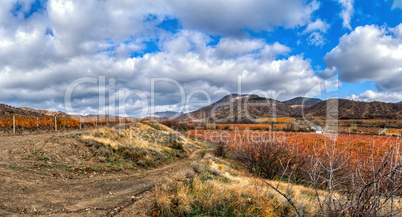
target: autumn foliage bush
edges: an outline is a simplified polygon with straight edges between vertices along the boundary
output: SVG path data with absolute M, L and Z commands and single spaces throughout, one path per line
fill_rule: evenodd
M 232 145 L 231 153 L 231 157 L 241 164 L 250 172 L 254 173 L 262 177 L 272 179 L 279 175 L 281 172 L 283 163 L 290 161 L 294 161 L 295 159 L 292 154 L 287 148 L 286 142 L 272 141 L 264 141 L 262 142 L 254 142 L 239 144 Z

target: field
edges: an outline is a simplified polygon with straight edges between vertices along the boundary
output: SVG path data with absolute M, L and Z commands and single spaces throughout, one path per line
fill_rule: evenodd
M 300 132 L 314 132 L 318 127 L 324 129 L 328 126 L 335 126 L 334 133 L 349 134 L 376 135 L 401 136 L 402 130 L 402 120 L 389 120 L 363 119 L 359 120 L 355 119 L 341 120 L 328 120 L 312 119 L 314 120 L 297 119 L 289 117 L 281 117 L 279 118 L 260 118 L 257 123 L 214 123 L 194 123 L 190 122 L 180 123 L 190 128 L 217 130 L 264 130 L 277 131 Z
M 216 124 L 216 128 L 219 129 L 228 129 L 235 130 L 233 129 L 246 130 L 246 129 L 253 130 L 268 130 L 275 129 L 273 130 L 285 129 L 289 127 L 291 125 L 287 124 L 273 124 L 275 125 L 269 124 Z
M 286 123 L 291 123 L 296 120 L 295 119 L 290 117 L 280 117 L 276 118 L 260 118 L 256 121 L 261 122 L 271 122 Z
M 100 126 L 112 125 L 118 123 L 127 123 L 132 122 L 136 119 L 122 118 L 107 118 L 85 117 L 72 117 L 68 116 L 64 117 L 56 117 L 46 116 L 38 117 L 20 116 L 16 115 L 14 116 L 0 117 L 0 134 L 6 135 L 10 135 L 14 134 L 14 127 L 16 134 L 23 134 L 29 132 L 37 132 L 45 130 L 48 131 L 53 131 L 65 129 L 71 129 L 94 128 Z
M 328 135 L 309 133 L 286 132 L 241 130 L 230 131 L 226 130 L 191 130 L 187 134 L 200 140 L 210 142 L 215 144 L 220 143 L 227 143 L 232 149 L 243 148 L 249 144 L 253 144 L 261 142 L 272 141 L 284 142 L 286 146 L 285 148 L 302 158 L 310 155 L 314 151 L 319 151 L 322 147 L 330 145 L 333 142 L 338 149 L 346 149 L 342 154 L 352 156 L 355 161 L 359 162 L 367 159 L 372 155 L 378 158 L 381 158 L 385 151 L 390 148 L 401 145 L 401 137 L 381 136 L 364 135 L 354 134 L 338 134 Z
M 312 123 L 319 126 L 331 125 L 332 124 L 337 124 L 339 128 L 339 133 L 351 133 L 362 134 L 381 135 L 379 134 L 386 135 L 391 135 L 400 136 L 402 131 L 402 120 L 392 120 L 370 119 L 350 119 L 348 120 L 311 120 L 311 124 Z M 304 124 L 306 121 L 301 119 L 300 123 Z

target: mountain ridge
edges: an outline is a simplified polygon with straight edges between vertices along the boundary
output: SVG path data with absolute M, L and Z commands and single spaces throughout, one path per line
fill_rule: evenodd
M 323 118 L 328 117 L 336 117 L 340 119 L 402 119 L 402 104 L 398 104 L 382 102 L 378 101 L 368 102 L 355 101 L 346 99 L 328 99 L 315 105 L 308 108 L 303 112 L 306 117 L 319 117 Z
M 191 121 L 213 121 L 217 118 L 222 122 L 235 122 L 239 123 L 250 122 L 255 122 L 258 118 L 275 116 L 279 117 L 293 117 L 324 118 L 355 119 L 402 119 L 402 104 L 389 103 L 376 101 L 372 102 L 363 102 L 344 99 L 340 99 L 330 98 L 324 101 L 320 99 L 298 97 L 282 102 L 276 100 L 264 98 L 257 95 L 251 95 L 231 94 L 223 97 L 219 100 L 209 105 L 192 112 L 185 114 L 175 119 L 182 122 Z M 307 101 L 311 105 L 302 105 Z M 230 108 L 234 109 L 232 113 L 229 112 Z M 210 113 L 214 112 L 214 116 Z
M 181 115 L 180 117 L 176 118 L 177 121 L 182 122 L 193 121 L 197 122 L 204 121 L 224 122 L 235 123 L 245 123 L 254 122 L 261 117 L 269 117 L 273 116 L 282 117 L 294 116 L 296 114 L 291 107 L 279 101 L 273 99 L 261 97 L 253 94 L 229 94 L 208 106 L 203 107 L 195 111 Z
M 163 118 L 171 118 L 175 116 L 179 116 L 185 114 L 182 112 L 168 111 L 165 111 L 161 112 L 155 112 L 155 113 L 144 116 L 143 118 L 149 118 L 153 119 L 152 118 L 156 119 Z
M 14 107 L 9 105 L 1 104 L 0 105 L 0 117 L 5 117 L 15 115 L 27 117 L 33 116 L 37 117 L 50 116 L 64 117 L 68 117 L 69 115 L 63 112 L 59 111 L 53 111 L 41 109 L 34 109 L 26 107 Z
M 273 99 L 261 97 L 254 94 L 230 94 L 223 97 L 210 105 L 198 109 L 192 112 L 181 114 L 174 119 L 181 121 L 198 121 L 205 120 L 212 121 L 215 117 L 220 120 L 231 122 L 252 122 L 261 117 L 270 117 L 274 115 L 278 117 L 300 117 L 304 116 L 309 117 L 327 118 L 329 116 L 333 116 L 342 119 L 402 119 L 402 101 L 398 103 L 388 103 L 379 101 L 367 102 L 357 101 L 345 99 L 337 99 L 331 98 L 324 101 L 316 98 L 297 97 L 281 102 Z M 59 111 L 52 111 L 40 109 L 34 109 L 26 107 L 14 107 L 0 103 L 0 117 L 6 117 L 14 115 L 18 115 L 28 117 L 56 116 L 61 117 L 75 116 Z M 165 117 L 170 118 L 178 113 L 170 110 L 164 112 L 156 112 L 152 115 L 145 116 L 144 118 L 161 118 Z M 98 115 L 89 114 L 81 117 L 94 117 Z M 337 105 L 337 111 L 333 109 L 330 109 Z
M 300 105 L 311 106 L 319 103 L 323 101 L 323 100 L 317 98 L 301 97 L 296 97 L 289 100 L 283 101 L 282 102 L 287 105 Z

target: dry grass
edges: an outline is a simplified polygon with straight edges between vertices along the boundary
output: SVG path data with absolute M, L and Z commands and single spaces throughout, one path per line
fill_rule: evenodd
M 115 162 L 122 162 L 126 163 L 127 160 L 133 163 L 133 166 L 147 167 L 152 166 L 157 166 L 168 161 L 172 161 L 178 158 L 183 158 L 188 156 L 197 149 L 205 147 L 203 143 L 197 142 L 186 138 L 181 134 L 163 125 L 152 122 L 140 122 L 124 129 L 114 128 L 105 128 L 97 129 L 88 134 L 81 137 L 81 140 L 89 144 L 101 144 L 94 147 L 98 148 L 93 153 L 101 153 L 106 147 L 108 155 L 106 161 Z
M 191 164 L 191 170 L 183 171 L 164 183 L 156 187 L 152 196 L 154 197 L 152 210 L 147 211 L 150 213 L 158 214 L 158 216 L 296 216 L 295 211 L 285 199 L 263 182 L 260 178 L 254 177 L 245 171 L 237 168 L 228 161 L 207 154 L 200 162 Z M 291 184 L 291 194 L 292 198 L 302 215 L 311 216 L 319 216 L 320 211 L 315 190 L 311 188 L 301 185 Z M 285 193 L 289 183 L 270 180 L 267 181 L 274 186 L 279 186 L 279 190 Z M 321 199 L 328 197 L 328 192 L 322 190 L 318 190 Z M 397 198 L 394 205 L 397 210 L 401 207 L 402 202 L 400 198 Z M 342 200 L 343 196 L 333 192 L 332 196 Z M 384 210 L 388 211 L 390 207 L 385 207 Z
M 163 184 L 156 187 L 154 195 L 155 198 L 154 203 L 157 208 L 156 212 L 161 216 L 173 216 L 177 215 L 184 216 L 190 215 L 213 216 L 294 216 L 295 214 L 291 206 L 277 193 L 271 189 L 258 178 L 252 177 L 246 172 L 234 169 L 230 163 L 207 154 L 201 162 L 192 165 L 192 168 L 196 175 L 192 177 L 188 177 L 189 171 L 185 171 L 178 174 Z M 317 212 L 316 196 L 314 190 L 300 185 L 295 185 L 292 190 L 292 195 L 298 206 L 302 209 L 305 214 L 312 214 Z M 285 183 L 280 183 L 280 188 L 285 189 L 288 185 Z M 199 167 L 205 167 L 204 171 L 200 172 Z M 271 184 L 277 184 L 277 181 L 270 181 Z M 326 192 L 320 191 L 321 196 Z
M 84 140 L 93 140 L 99 143 L 101 143 L 107 146 L 109 146 L 115 149 L 119 148 L 118 147 L 118 143 L 119 145 L 118 141 L 113 140 L 108 138 L 101 138 L 95 137 L 91 135 L 85 135 L 81 138 Z
M 93 140 L 111 147 L 117 149 L 121 146 L 126 146 L 159 148 L 166 147 L 166 143 L 167 144 L 176 142 L 182 144 L 186 151 L 191 152 L 197 149 L 202 148 L 203 144 L 188 139 L 179 133 L 161 124 L 156 123 L 152 122 L 145 122 L 143 123 L 137 123 L 133 126 L 128 128 L 123 129 L 109 128 L 105 128 L 97 129 L 88 135 L 84 135 L 81 139 L 88 140 Z

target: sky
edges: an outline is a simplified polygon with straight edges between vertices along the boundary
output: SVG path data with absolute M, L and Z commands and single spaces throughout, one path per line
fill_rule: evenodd
M 126 0 L 1 0 L 0 8 L 0 103 L 14 106 L 54 110 L 80 114 L 97 113 L 118 113 L 130 116 L 142 116 L 157 111 L 191 111 L 215 101 L 230 93 L 251 93 L 280 100 L 285 100 L 299 96 L 317 97 L 323 99 L 335 97 L 364 101 L 402 102 L 402 0 L 187 0 L 154 1 Z

